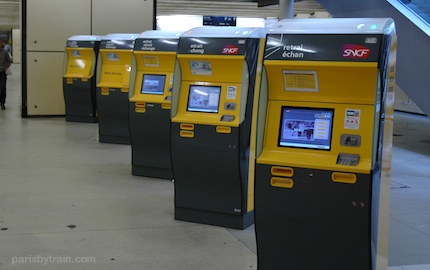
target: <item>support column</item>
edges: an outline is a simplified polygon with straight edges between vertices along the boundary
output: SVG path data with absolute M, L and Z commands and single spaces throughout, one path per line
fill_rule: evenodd
M 279 12 L 279 20 L 286 19 L 293 19 L 294 17 L 294 0 L 279 0 L 279 7 L 280 5 Z

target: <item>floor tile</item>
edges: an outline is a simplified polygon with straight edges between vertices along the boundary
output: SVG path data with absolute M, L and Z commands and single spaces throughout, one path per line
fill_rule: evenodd
M 391 219 L 390 224 L 389 254 L 388 266 L 394 266 L 414 265 L 423 264 L 430 264 L 430 236 L 395 220 Z
M 199 270 L 203 269 L 226 270 L 243 270 L 256 269 L 256 255 L 252 252 L 233 236 L 223 228 L 201 225 L 194 226 L 158 227 L 141 229 L 78 231 L 73 231 L 60 233 L 30 234 L 2 236 L 2 241 L 9 244 L 0 246 L 0 269 L 26 269 L 104 269 L 111 270 L 124 269 L 179 270 Z M 95 261 L 95 263 L 84 263 L 80 264 L 66 263 L 60 263 L 46 259 L 50 257 L 69 257 L 73 259 L 84 257 Z M 49 262 L 45 266 L 41 263 L 19 263 L 20 258 L 30 257 L 36 258 L 40 257 Z M 25 258 L 20 260 L 25 262 Z

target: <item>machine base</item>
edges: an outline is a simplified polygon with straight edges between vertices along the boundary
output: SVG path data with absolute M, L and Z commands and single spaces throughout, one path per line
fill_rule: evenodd
M 98 121 L 98 117 L 94 117 L 90 116 L 91 117 L 83 116 L 74 116 L 66 115 L 65 118 L 66 121 L 71 122 L 75 122 L 92 123 L 97 123 Z
M 332 178 L 334 171 L 296 167 L 292 167 L 294 186 L 290 188 L 274 187 L 271 182 L 273 164 L 257 164 L 255 168 L 256 175 L 255 196 L 255 225 L 258 260 L 258 270 L 287 269 L 292 269 L 367 270 L 374 269 L 376 252 L 374 248 L 377 244 L 377 224 L 373 224 L 378 218 L 378 205 L 372 202 L 371 195 L 376 191 L 371 187 L 375 182 L 379 182 L 378 177 L 371 174 L 355 174 L 357 181 L 353 184 L 334 182 Z
M 249 212 L 244 215 L 235 215 L 216 212 L 207 211 L 196 209 L 185 208 L 179 207 L 175 207 L 175 219 L 184 221 L 200 223 L 231 228 L 236 229 L 245 229 L 254 223 L 254 211 Z
M 130 138 L 128 137 L 109 136 L 104 136 L 100 135 L 99 138 L 99 142 L 102 143 L 108 143 L 119 144 L 130 145 Z
M 173 172 L 171 169 L 167 169 L 150 167 L 136 165 L 132 165 L 132 174 L 137 176 L 141 176 L 157 178 L 171 180 L 173 179 Z

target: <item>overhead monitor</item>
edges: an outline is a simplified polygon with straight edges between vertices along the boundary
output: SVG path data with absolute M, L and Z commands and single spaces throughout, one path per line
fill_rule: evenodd
M 164 92 L 164 90 L 166 75 L 165 75 L 144 74 L 143 75 L 142 80 L 142 84 L 141 93 L 144 94 L 155 94 L 162 95 Z
M 218 113 L 221 88 L 221 86 L 211 86 L 191 85 L 189 91 L 187 111 L 200 112 Z
M 203 16 L 203 24 L 204 26 L 208 25 L 213 26 L 236 26 L 236 22 L 237 18 L 232 16 Z
M 331 142 L 333 121 L 334 109 L 315 108 L 297 107 L 283 106 L 281 112 L 281 119 L 279 135 L 278 146 L 283 147 L 290 147 L 323 150 L 331 150 Z

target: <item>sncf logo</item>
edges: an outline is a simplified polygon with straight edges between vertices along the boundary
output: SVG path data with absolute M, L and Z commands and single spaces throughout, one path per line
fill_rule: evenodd
M 238 54 L 239 50 L 240 49 L 236 46 L 232 45 L 228 45 L 224 47 L 222 51 L 222 54 Z
M 352 58 L 367 59 L 370 53 L 370 49 L 366 47 L 360 45 L 350 44 L 344 44 L 343 47 L 343 57 L 346 58 Z

